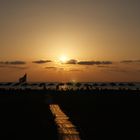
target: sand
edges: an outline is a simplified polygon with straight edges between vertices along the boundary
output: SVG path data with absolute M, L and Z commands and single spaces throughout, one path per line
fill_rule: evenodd
M 57 103 L 70 118 L 70 120 L 77 128 L 80 133 L 82 140 L 88 140 L 111 139 L 124 139 L 128 138 L 135 139 L 140 139 L 140 117 L 139 113 L 140 107 L 140 91 L 78 91 L 33 91 L 29 90 L 17 91 L 8 91 L 0 90 L 0 140 L 6 139 L 25 140 L 31 139 L 48 140 L 58 140 L 57 129 L 55 125 L 53 116 L 49 109 L 49 103 Z

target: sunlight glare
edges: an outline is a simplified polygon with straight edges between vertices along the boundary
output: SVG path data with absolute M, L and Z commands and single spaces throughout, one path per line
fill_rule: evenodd
M 61 56 L 60 56 L 59 60 L 61 61 L 59 62 L 66 63 L 68 59 L 67 56 L 63 55 Z

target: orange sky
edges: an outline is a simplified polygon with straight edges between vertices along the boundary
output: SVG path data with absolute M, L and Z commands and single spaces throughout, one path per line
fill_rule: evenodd
M 16 81 L 18 77 L 27 72 L 29 76 L 29 81 L 73 81 L 71 80 L 80 81 L 140 81 L 140 59 L 139 55 L 140 51 L 140 19 L 139 15 L 140 11 L 140 2 L 136 0 L 105 0 L 70 0 L 72 1 L 64 0 L 1 0 L 0 3 L 0 81 Z M 76 64 L 61 64 L 60 58 L 66 56 L 67 61 L 71 59 L 78 60 Z M 53 62 L 35 63 L 31 62 L 37 60 L 50 60 Z M 103 61 L 110 61 L 112 64 L 104 64 Z M 17 61 L 25 61 L 25 63 L 11 63 Z M 77 64 L 81 61 L 87 62 L 83 64 Z M 124 60 L 129 60 L 131 61 L 120 63 Z M 100 61 L 100 64 L 96 64 L 94 61 Z M 10 63 L 6 63 L 7 60 Z

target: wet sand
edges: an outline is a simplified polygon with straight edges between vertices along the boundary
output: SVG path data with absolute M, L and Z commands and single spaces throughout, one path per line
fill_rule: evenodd
M 75 125 L 80 133 L 81 138 L 84 140 L 88 140 L 111 139 L 124 139 L 128 138 L 135 139 L 140 139 L 140 117 L 139 113 L 140 109 L 140 91 L 66 91 L 6 91 L 0 91 L 0 139 L 16 139 L 20 140 L 25 139 L 58 140 L 57 129 L 55 125 L 53 116 L 49 109 L 49 103 L 57 103 L 70 118 L 71 122 Z
M 38 95 L 31 95 L 27 96 L 23 95 L 18 95 L 13 94 L 9 95 L 0 95 L 0 140 L 7 140 L 11 139 L 18 140 L 35 140 L 33 139 L 42 140 L 57 140 L 57 136 L 56 133 L 57 133 L 52 114 L 51 113 L 48 106 L 43 102 L 42 101 L 42 96 Z

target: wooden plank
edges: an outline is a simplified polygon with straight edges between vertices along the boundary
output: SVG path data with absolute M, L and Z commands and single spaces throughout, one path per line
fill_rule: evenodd
M 50 107 L 50 109 L 55 118 L 55 124 L 56 122 L 59 138 L 59 140 L 81 140 L 79 134 L 79 133 L 76 128 L 76 126 L 71 123 L 73 122 L 70 122 L 69 117 L 63 112 L 59 106 L 60 105 L 55 104 L 51 104 Z

